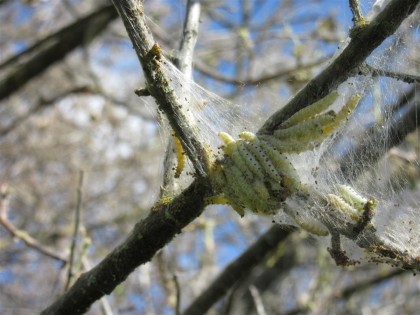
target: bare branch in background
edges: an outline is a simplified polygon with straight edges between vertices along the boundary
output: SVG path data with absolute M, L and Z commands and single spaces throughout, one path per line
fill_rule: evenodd
M 108 5 L 96 11 L 38 42 L 33 45 L 21 53 L 5 62 L 1 68 L 14 63 L 24 56 L 35 53 L 35 55 L 27 60 L 21 63 L 10 73 L 0 81 L 0 100 L 1 100 L 11 95 L 22 87 L 33 78 L 40 74 L 53 64 L 62 59 L 70 52 L 76 48 L 91 41 L 105 29 L 107 25 L 117 17 L 117 13 L 112 5 Z
M 275 250 L 281 242 L 285 241 L 290 234 L 296 228 L 283 226 L 275 224 L 265 233 L 238 258 L 227 266 L 219 275 L 194 301 L 182 314 L 184 315 L 203 314 L 207 312 L 218 300 L 225 296 L 228 291 L 239 281 L 245 276 L 247 276 L 254 267 L 265 259 L 267 255 Z
M 363 63 L 359 68 L 359 73 L 365 75 L 370 75 L 376 77 L 386 77 L 395 79 L 408 83 L 420 83 L 420 76 L 411 74 L 401 73 L 390 71 L 375 68 L 370 65 L 366 63 Z
M 9 233 L 12 237 L 17 239 L 23 241 L 25 245 L 46 256 L 56 260 L 60 262 L 64 265 L 67 263 L 67 259 L 63 257 L 59 254 L 52 250 L 46 247 L 40 243 L 25 231 L 20 230 L 13 225 L 8 219 L 9 203 L 9 193 L 7 185 L 2 184 L 0 188 L 0 223 Z
M 28 112 L 16 118 L 7 126 L 0 129 L 0 136 L 5 136 L 20 126 L 31 117 L 43 109 L 52 106 L 60 100 L 73 94 L 81 94 L 90 92 L 90 88 L 87 86 L 79 86 L 81 87 L 76 87 L 69 90 L 63 92 L 52 98 L 46 99 L 41 98 Z
M 328 56 L 307 64 L 301 64 L 289 69 L 279 71 L 272 74 L 263 75 L 257 78 L 248 78 L 243 80 L 239 80 L 233 77 L 229 77 L 217 72 L 213 69 L 209 67 L 204 64 L 200 63 L 195 64 L 195 69 L 204 74 L 211 77 L 216 80 L 223 82 L 234 84 L 240 86 L 253 85 L 257 85 L 266 83 L 270 81 L 276 80 L 287 77 L 296 72 L 302 70 L 310 69 L 314 67 L 319 66 L 331 59 L 331 56 Z

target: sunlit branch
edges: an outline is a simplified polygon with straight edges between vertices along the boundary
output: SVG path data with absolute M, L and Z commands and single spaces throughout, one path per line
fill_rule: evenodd
M 355 27 L 362 21 L 364 20 L 359 4 L 358 0 L 349 0 L 350 7 L 353 15 L 352 21 L 353 19 L 354 25 Z
M 251 285 L 249 288 L 249 290 L 250 292 L 255 305 L 256 310 L 258 315 L 265 315 L 267 314 L 260 294 L 258 290 L 255 286 Z
M 128 34 L 133 44 L 138 57 L 142 65 L 148 86 L 147 87 L 150 93 L 156 100 L 160 109 L 165 113 L 172 128 L 180 139 L 184 149 L 192 163 L 198 176 L 205 176 L 208 172 L 208 154 L 203 144 L 199 141 L 193 128 L 191 126 L 195 123 L 190 121 L 185 115 L 182 109 L 186 104 L 180 103 L 178 96 L 169 86 L 169 80 L 159 64 L 162 53 L 159 47 L 154 40 L 151 32 L 146 22 L 143 10 L 142 1 L 127 0 L 125 1 L 114 1 L 114 4 L 122 19 Z
M 187 79 L 191 79 L 192 75 L 193 54 L 195 45 L 197 41 L 199 24 L 200 14 L 200 1 L 196 0 L 188 0 L 186 6 L 186 15 L 184 23 L 183 36 L 181 41 L 176 63 L 175 63 L 181 72 L 183 72 Z

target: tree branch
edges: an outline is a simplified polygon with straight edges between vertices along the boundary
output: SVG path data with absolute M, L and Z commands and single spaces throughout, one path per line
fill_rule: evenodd
M 147 87 L 151 95 L 155 98 L 159 108 L 165 113 L 172 128 L 180 140 L 186 153 L 193 164 L 198 176 L 205 177 L 208 173 L 209 162 L 208 161 L 208 153 L 205 147 L 197 137 L 193 127 L 194 123 L 185 116 L 183 109 L 184 104 L 179 101 L 181 97 L 169 87 L 169 81 L 165 73 L 160 66 L 160 62 L 162 55 L 159 47 L 154 40 L 150 30 L 147 25 L 143 11 L 142 1 L 126 0 L 113 2 L 123 21 L 129 36 L 132 42 L 143 69 L 148 86 Z

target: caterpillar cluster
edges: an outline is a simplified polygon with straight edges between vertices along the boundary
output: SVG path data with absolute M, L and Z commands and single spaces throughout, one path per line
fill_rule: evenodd
M 216 187 L 221 188 L 225 197 L 230 205 L 239 213 L 243 215 L 244 209 L 247 208 L 257 213 L 267 215 L 274 214 L 279 208 L 280 203 L 299 190 L 300 186 L 299 178 L 295 169 L 291 162 L 289 161 L 288 156 L 276 147 L 278 139 L 271 136 L 263 136 L 259 137 L 249 132 L 244 132 L 239 135 L 240 139 L 236 140 L 226 133 L 220 133 L 219 135 L 226 145 L 222 147 L 226 158 L 214 164 L 213 174 L 212 178 Z
M 321 100 L 298 112 L 287 120 L 271 135 L 256 135 L 250 132 L 243 132 L 239 134 L 239 139 L 235 139 L 227 133 L 221 132 L 219 136 L 225 144 L 221 148 L 225 155 L 214 163 L 211 174 L 214 187 L 222 192 L 225 202 L 231 205 L 239 214 L 243 216 L 245 207 L 256 213 L 266 215 L 274 215 L 281 207 L 299 225 L 312 233 L 325 236 L 328 232 L 322 224 L 310 216 L 301 216 L 284 203 L 288 197 L 298 194 L 300 197 L 311 194 L 311 190 L 307 186 L 302 186 L 298 173 L 289 158 L 291 153 L 298 153 L 309 150 L 320 143 L 343 125 L 358 103 L 360 97 L 356 95 L 349 100 L 337 114 L 333 110 L 322 114 L 335 100 L 338 95 L 335 91 Z M 340 212 L 355 221 L 359 219 L 364 208 L 369 200 L 361 196 L 348 186 L 343 185 L 335 187 L 336 193 L 327 195 L 325 199 L 329 207 Z

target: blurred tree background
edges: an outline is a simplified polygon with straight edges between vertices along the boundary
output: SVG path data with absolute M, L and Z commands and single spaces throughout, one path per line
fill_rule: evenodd
M 145 86 L 141 68 L 125 29 L 112 4 L 105 1 L 53 0 L 2 0 L 0 4 L 0 183 L 1 187 L 0 246 L 0 314 L 37 314 L 69 288 L 82 272 L 91 269 L 125 238 L 136 222 L 147 215 L 154 202 L 159 198 L 166 146 L 171 132 L 166 130 L 152 98 L 135 96 L 134 90 Z M 202 294 L 207 294 L 211 314 L 416 314 L 420 308 L 418 279 L 411 273 L 388 266 L 364 263 L 355 267 L 338 268 L 328 254 L 325 244 L 298 230 L 271 241 L 270 235 L 257 239 L 269 228 L 282 232 L 286 228 L 272 227 L 271 220 L 251 215 L 241 218 L 227 206 L 211 206 L 149 262 L 135 270 L 125 282 L 92 306 L 87 314 L 180 314 Z M 236 103 L 263 104 L 268 112 L 279 108 L 325 66 L 348 35 L 353 17 L 347 1 L 309 0 L 238 0 L 232 1 L 202 0 L 198 40 L 193 59 L 193 77 L 197 83 Z M 144 11 L 155 39 L 169 56 L 176 56 L 182 39 L 187 1 L 145 1 Z M 400 171 L 395 177 L 415 187 L 419 180 L 418 160 L 419 136 L 414 132 L 392 154 Z M 419 14 L 417 10 L 411 20 L 400 57 L 413 75 L 419 72 Z M 273 245 L 260 257 L 242 256 L 255 241 Z M 363 15 L 374 14 L 383 1 L 367 0 L 360 3 Z M 392 95 L 394 99 L 415 97 L 417 84 L 404 83 L 402 95 Z M 247 272 L 237 277 L 239 268 Z

